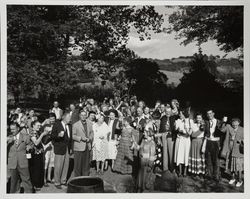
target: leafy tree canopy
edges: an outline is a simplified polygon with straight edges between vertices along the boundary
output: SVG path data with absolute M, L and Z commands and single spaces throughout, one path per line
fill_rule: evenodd
M 218 45 L 226 52 L 229 52 L 238 49 L 240 50 L 243 46 L 243 6 L 178 6 L 178 10 L 173 12 L 169 17 L 170 26 L 167 30 L 167 32 L 177 32 L 177 39 L 183 39 L 182 44 L 186 45 L 191 42 L 196 41 L 200 44 L 206 42 L 210 39 L 212 40 L 216 40 Z
M 126 64 L 125 74 L 131 86 L 131 94 L 136 94 L 140 99 L 147 100 L 147 104 L 151 105 L 164 94 L 167 88 L 166 84 L 168 79 L 167 76 L 159 71 L 159 65 L 155 62 L 150 61 L 146 59 L 139 58 L 131 61 Z
M 144 6 L 140 7 L 130 6 L 43 6 L 10 5 L 7 8 L 7 37 L 8 59 L 8 89 L 18 96 L 20 89 L 24 92 L 32 91 L 33 86 L 38 86 L 41 92 L 46 96 L 59 95 L 69 88 L 75 86 L 79 79 L 79 74 L 89 71 L 94 71 L 98 74 L 106 76 L 109 71 L 111 66 L 115 69 L 116 64 L 133 57 L 133 53 L 125 47 L 128 40 L 128 35 L 131 27 L 136 28 L 141 39 L 145 38 L 150 39 L 150 31 L 159 32 L 162 22 L 162 16 L 155 11 L 153 6 Z M 68 48 L 75 45 L 82 47 L 81 64 L 68 55 Z

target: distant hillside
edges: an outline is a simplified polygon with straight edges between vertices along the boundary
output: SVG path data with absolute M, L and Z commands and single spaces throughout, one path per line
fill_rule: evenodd
M 183 72 L 188 72 L 190 67 L 188 63 L 191 61 L 192 57 L 184 57 L 180 56 L 182 57 L 161 60 L 157 59 L 148 59 L 155 62 L 159 64 L 160 71 L 166 74 L 169 79 L 167 84 L 172 84 L 177 85 L 180 83 L 180 79 L 183 75 Z M 238 82 L 243 83 L 243 68 L 238 59 L 233 58 L 227 59 L 221 59 L 217 57 L 211 57 L 214 58 L 217 65 L 216 72 L 217 70 L 216 77 L 221 82 L 226 81 L 229 79 L 233 79 Z
M 160 70 L 163 70 L 177 72 L 182 72 L 188 69 L 189 68 L 188 66 L 188 62 L 192 59 L 190 58 L 185 59 L 183 58 L 175 58 L 171 59 L 166 59 L 162 60 L 156 59 L 149 59 L 152 61 L 156 62 L 159 66 Z

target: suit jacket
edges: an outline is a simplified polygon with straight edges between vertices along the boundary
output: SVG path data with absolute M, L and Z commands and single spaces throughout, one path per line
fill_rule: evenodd
M 222 123 L 223 124 L 220 120 L 217 119 L 215 130 L 214 135 L 214 137 L 219 137 L 220 139 L 223 135 L 221 131 L 222 127 Z M 205 137 L 210 137 L 210 123 L 209 121 L 205 121 Z
M 112 126 L 111 139 L 115 139 L 115 134 L 119 135 L 120 134 L 120 130 L 116 128 L 118 127 L 117 126 L 119 122 L 119 120 L 118 119 L 114 119 L 113 125 Z M 108 124 L 106 125 L 109 125 L 110 119 L 108 119 L 106 123 Z
M 68 125 L 69 129 L 70 133 L 69 131 L 70 136 L 68 136 L 68 134 L 65 130 L 61 122 L 62 121 L 57 120 L 55 124 L 53 126 L 51 134 L 52 142 L 54 146 L 54 153 L 57 155 L 65 155 L 66 153 L 66 151 L 67 149 L 69 153 L 70 151 L 70 150 L 72 147 L 72 129 L 71 125 Z M 63 137 L 59 137 L 58 134 L 62 131 L 64 131 L 65 132 Z
M 175 122 L 177 118 L 176 116 L 170 116 L 169 119 L 169 124 L 170 126 L 168 131 L 166 128 L 167 121 L 168 119 L 166 115 L 164 115 L 160 120 L 160 127 L 159 132 L 162 133 L 170 132 L 172 133 L 167 136 L 171 136 L 173 140 L 175 140 L 177 136 L 177 133 L 175 129 Z
M 229 125 L 227 125 L 224 129 L 224 130 L 226 133 L 225 139 L 223 145 L 222 151 L 221 152 L 221 156 L 224 157 L 231 152 L 233 153 L 231 155 L 234 157 L 244 157 L 244 154 L 240 152 L 240 142 L 243 141 L 244 141 L 243 127 L 239 126 L 236 132 L 235 137 L 233 141 L 232 148 L 230 146 L 230 141 L 233 134 L 235 133 L 233 128 Z
M 88 149 L 91 150 L 91 147 L 93 139 L 94 133 L 93 135 L 92 123 L 88 120 L 86 120 L 87 127 L 87 131 L 89 132 L 86 132 L 81 120 L 77 121 L 79 122 L 74 123 L 72 129 L 73 147 L 74 151 L 85 151 L 86 149 L 86 145 L 88 145 Z M 80 140 L 85 138 L 89 138 L 90 140 L 91 141 L 87 143 L 83 141 Z M 88 133 L 88 137 L 87 135 Z
M 138 129 L 139 133 L 139 144 L 140 144 L 143 138 L 143 135 L 144 129 L 146 125 L 146 120 L 147 119 L 143 118 L 139 121 L 139 125 L 143 128 Z M 134 121 L 136 124 L 137 126 L 139 118 L 138 117 L 134 119 L 136 120 Z M 137 127 L 136 128 L 137 130 Z
M 23 133 L 26 131 L 21 131 L 19 137 L 18 143 L 16 146 L 15 141 L 10 141 L 11 137 L 13 137 L 12 135 L 8 136 L 7 139 L 7 145 L 9 149 L 8 156 L 8 169 L 16 169 L 18 165 L 21 168 L 28 168 L 28 160 L 26 157 L 26 146 L 31 144 L 30 136 L 26 133 Z

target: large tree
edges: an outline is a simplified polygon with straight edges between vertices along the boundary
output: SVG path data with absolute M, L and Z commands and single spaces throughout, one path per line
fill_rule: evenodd
M 243 48 L 243 6 L 178 6 L 178 9 L 172 13 L 169 17 L 169 21 L 170 25 L 167 30 L 170 32 L 176 32 L 177 39 L 183 39 L 182 44 L 186 45 L 194 41 L 198 42 L 200 44 L 208 41 L 209 40 L 216 40 L 217 44 L 226 52 L 229 52 L 234 50 Z
M 8 59 L 8 90 L 12 92 L 17 98 L 21 91 L 28 95 L 29 91 L 33 91 L 36 88 L 40 88 L 40 92 L 49 97 L 52 95 L 58 96 L 69 89 L 74 87 L 79 81 L 79 76 L 88 71 L 94 71 L 98 74 L 107 77 L 110 70 L 115 70 L 117 65 L 134 55 L 126 47 L 129 31 L 132 26 L 136 28 L 141 38 L 145 38 L 150 39 L 149 31 L 159 32 L 162 21 L 162 16 L 155 11 L 153 6 L 143 6 L 141 7 L 129 6 L 40 6 L 9 5 L 7 8 L 7 37 Z M 82 46 L 81 65 L 68 55 L 68 48 L 74 45 Z
M 147 104 L 152 105 L 154 104 L 156 100 L 161 99 L 163 95 L 164 97 L 166 92 L 167 86 L 167 80 L 168 80 L 167 76 L 159 71 L 159 66 L 156 62 L 150 61 L 146 59 L 139 58 L 131 61 L 126 64 L 125 74 L 128 81 L 128 86 L 129 84 L 131 88 L 130 90 L 130 94 L 135 94 L 141 99 L 145 100 Z

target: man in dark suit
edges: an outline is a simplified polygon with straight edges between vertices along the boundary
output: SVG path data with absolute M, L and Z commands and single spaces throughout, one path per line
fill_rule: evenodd
M 205 155 L 208 173 L 208 177 L 213 178 L 217 181 L 219 180 L 219 158 L 220 144 L 221 139 L 222 141 L 223 133 L 221 132 L 221 128 L 222 128 L 224 123 L 214 117 L 215 114 L 214 114 L 213 110 L 209 110 L 208 109 L 207 114 L 208 121 L 205 121 L 205 138 L 207 139 L 206 146 Z
M 7 138 L 7 146 L 9 150 L 8 157 L 8 169 L 10 170 L 11 178 L 11 182 L 10 193 L 16 193 L 19 189 L 18 187 L 19 175 L 22 181 L 22 186 L 24 187 L 24 191 L 27 193 L 32 193 L 32 187 L 29 170 L 28 167 L 28 160 L 26 157 L 26 149 L 29 149 L 31 144 L 30 137 L 27 133 L 24 133 L 27 131 L 19 131 L 19 127 L 17 123 L 12 123 L 10 126 L 11 136 L 10 134 Z
M 70 110 L 71 122 L 70 121 L 71 125 L 72 125 L 78 121 L 79 121 L 79 109 L 76 108 L 75 104 L 71 103 L 73 104 L 70 104 L 70 108 L 69 106 Z
M 69 112 L 65 112 L 62 117 L 62 121 L 57 121 L 53 126 L 51 135 L 54 146 L 55 159 L 54 160 L 54 174 L 55 184 L 56 188 L 61 189 L 62 189 L 61 185 L 66 185 L 67 175 L 69 164 L 69 154 L 71 153 L 72 147 L 72 134 L 71 129 L 69 125 L 70 121 L 70 116 Z
M 171 116 L 171 108 L 166 108 L 165 111 L 165 115 L 164 113 L 160 120 L 160 126 L 159 133 L 160 133 L 162 137 L 163 155 L 163 170 L 165 171 L 169 171 L 167 170 L 173 171 L 174 169 L 174 146 L 176 139 L 177 134 L 176 133 L 174 126 L 175 124 L 176 116 Z
M 82 110 L 79 115 L 80 115 L 80 120 L 77 122 L 73 124 L 72 133 L 73 140 L 74 158 L 74 176 L 88 176 L 90 172 L 90 160 L 91 162 L 90 156 L 90 152 L 92 149 L 91 145 L 92 145 L 93 138 L 93 134 L 92 123 L 88 120 L 87 119 L 88 116 L 86 111 Z

